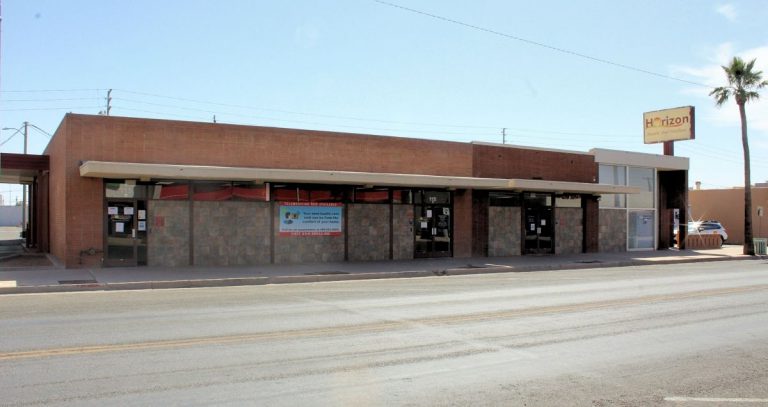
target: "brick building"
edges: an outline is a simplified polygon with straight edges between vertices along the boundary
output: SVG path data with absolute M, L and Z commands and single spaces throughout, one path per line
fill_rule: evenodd
M 41 250 L 52 253 L 68 267 L 127 265 L 181 266 L 192 265 L 254 265 L 272 263 L 380 260 L 446 256 L 503 256 L 657 249 L 671 246 L 672 208 L 687 209 L 687 158 L 605 150 L 578 152 L 483 143 L 466 143 L 264 127 L 67 114 L 44 152 L 49 169 L 30 172 L 33 196 L 31 238 Z

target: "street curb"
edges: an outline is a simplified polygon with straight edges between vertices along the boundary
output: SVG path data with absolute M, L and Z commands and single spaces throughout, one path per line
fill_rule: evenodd
M 696 258 L 661 260 L 600 261 L 584 263 L 562 263 L 520 266 L 466 267 L 416 271 L 401 271 L 322 275 L 324 274 L 311 274 L 292 276 L 255 277 L 208 279 L 126 282 L 56 285 L 5 287 L 0 288 L 0 294 L 57 293 L 95 291 L 114 291 L 185 288 L 223 287 L 328 282 L 371 280 L 382 279 L 472 275 L 563 270 L 575 270 L 600 268 L 678 264 L 738 260 L 767 260 L 767 256 L 741 256 Z

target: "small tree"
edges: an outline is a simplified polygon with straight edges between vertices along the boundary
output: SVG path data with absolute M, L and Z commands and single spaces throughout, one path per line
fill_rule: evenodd
M 728 66 L 721 66 L 727 75 L 728 86 L 715 88 L 709 95 L 714 96 L 717 107 L 721 106 L 733 96 L 739 109 L 741 124 L 741 132 L 744 157 L 744 176 L 745 190 L 744 194 L 745 204 L 744 237 L 743 254 L 755 255 L 752 240 L 752 219 L 750 161 L 750 157 L 747 133 L 747 123 L 745 109 L 745 104 L 749 101 L 759 99 L 758 90 L 768 85 L 768 81 L 762 80 L 762 71 L 753 71 L 755 59 L 746 64 L 740 57 L 734 57 Z

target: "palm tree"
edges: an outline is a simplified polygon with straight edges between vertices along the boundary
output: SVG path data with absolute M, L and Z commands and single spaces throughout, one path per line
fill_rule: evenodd
M 721 66 L 727 75 L 728 86 L 715 88 L 709 95 L 714 96 L 717 107 L 722 106 L 733 95 L 739 109 L 741 124 L 741 132 L 744 156 L 745 209 L 743 254 L 751 255 L 755 254 L 752 242 L 752 222 L 750 164 L 750 157 L 747 133 L 747 123 L 745 109 L 746 102 L 759 99 L 758 90 L 768 85 L 768 81 L 762 80 L 762 71 L 753 71 L 755 59 L 746 64 L 740 57 L 734 57 L 728 66 Z

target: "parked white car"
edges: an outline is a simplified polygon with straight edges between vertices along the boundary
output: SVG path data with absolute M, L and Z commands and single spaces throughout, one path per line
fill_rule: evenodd
M 721 225 L 719 221 L 713 220 L 707 220 L 705 221 L 700 221 L 688 222 L 688 234 L 690 235 L 699 234 L 697 235 L 715 234 L 719 234 L 721 238 L 721 245 L 728 239 L 728 235 L 725 228 Z

